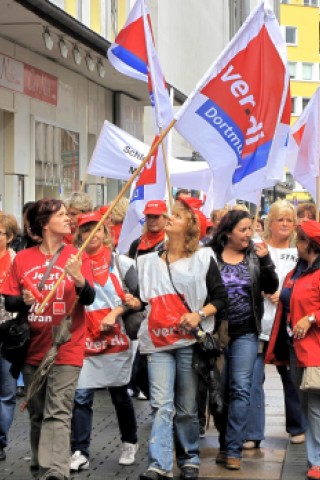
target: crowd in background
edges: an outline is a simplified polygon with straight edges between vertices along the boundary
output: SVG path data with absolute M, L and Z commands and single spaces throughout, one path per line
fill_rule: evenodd
M 185 190 L 179 190 L 170 214 L 163 200 L 151 200 L 144 206 L 145 223 L 140 237 L 133 241 L 126 256 L 117 254 L 117 246 L 129 201 L 123 197 L 102 223 L 109 206 L 94 206 L 88 194 L 75 192 L 65 201 L 48 198 L 26 203 L 23 210 L 23 227 L 19 229 L 16 219 L 8 213 L 0 212 L 0 326 L 9 320 L 24 318 L 29 326 L 30 338 L 24 357 L 8 360 L 0 354 L 0 461 L 5 461 L 9 430 L 13 420 L 17 395 L 26 395 L 26 405 L 30 416 L 31 472 L 40 480 L 63 480 L 69 478 L 70 471 L 89 470 L 94 393 L 97 388 L 108 388 L 117 418 L 122 446 L 119 465 L 132 465 L 139 447 L 137 424 L 132 396 L 151 401 L 152 420 L 148 449 L 148 470 L 140 474 L 140 480 L 160 480 L 172 477 L 174 454 L 183 480 L 197 480 L 199 473 L 199 439 L 206 434 L 209 386 L 194 368 L 194 353 L 202 333 L 216 334 L 221 346 L 220 357 L 215 360 L 220 381 L 223 407 L 220 412 L 212 412 L 219 435 L 219 450 L 215 461 L 230 470 L 240 470 L 243 449 L 258 449 L 265 438 L 265 401 L 264 397 L 265 363 L 275 363 L 283 385 L 287 433 L 292 443 L 306 443 L 309 479 L 320 479 L 320 412 L 319 391 L 301 391 L 300 386 L 304 367 L 319 366 L 320 286 L 320 228 L 313 203 L 300 204 L 297 208 L 284 199 L 273 203 L 264 219 L 252 217 L 244 205 L 213 211 L 209 219 L 201 212 L 202 202 Z M 132 334 L 129 323 L 134 314 L 141 321 L 139 331 Z M 39 303 L 53 290 L 52 297 L 39 313 Z M 62 274 L 63 279 L 55 291 L 55 284 Z

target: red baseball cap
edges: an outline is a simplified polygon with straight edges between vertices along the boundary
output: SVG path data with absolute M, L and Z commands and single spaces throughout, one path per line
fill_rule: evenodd
M 143 214 L 147 215 L 151 214 L 152 215 L 161 215 L 167 212 L 167 207 L 165 202 L 161 200 L 152 200 L 148 202 L 147 202 L 143 211 Z
M 197 198 L 193 197 L 184 197 L 180 198 L 176 201 L 180 201 L 182 203 L 194 213 L 197 218 L 198 219 L 200 232 L 199 233 L 199 238 L 201 239 L 206 235 L 207 225 L 207 219 L 203 213 L 203 212 L 199 210 L 203 204 L 201 200 Z
M 99 212 L 102 216 L 109 210 L 110 205 L 104 205 L 100 207 Z
M 320 223 L 314 220 L 308 220 L 300 225 L 299 228 L 311 239 L 317 243 L 320 244 Z
M 78 215 L 77 219 L 78 227 L 79 227 L 87 223 L 95 222 L 98 223 L 102 218 L 102 216 L 100 212 L 98 211 L 94 211 L 90 212 L 87 212 L 83 214 Z

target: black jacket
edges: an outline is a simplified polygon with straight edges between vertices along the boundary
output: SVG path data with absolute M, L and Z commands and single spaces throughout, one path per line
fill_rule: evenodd
M 261 292 L 268 294 L 272 294 L 276 292 L 279 286 L 279 282 L 277 274 L 275 270 L 275 266 L 269 253 L 265 256 L 261 258 L 256 255 L 252 243 L 245 253 L 245 259 L 250 276 L 252 289 L 252 305 L 256 328 L 259 335 L 261 332 L 261 321 L 264 311 L 264 300 Z M 217 256 L 217 262 L 220 270 L 222 266 L 222 261 L 221 257 Z

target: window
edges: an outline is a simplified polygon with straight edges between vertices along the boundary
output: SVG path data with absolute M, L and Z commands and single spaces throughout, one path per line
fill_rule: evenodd
M 312 74 L 313 72 L 313 64 L 309 63 L 302 63 L 302 79 L 305 80 L 312 80 L 313 76 Z
M 319 1 L 317 0 L 304 0 L 304 5 L 307 6 L 318 7 L 319 5 Z
M 79 134 L 62 128 L 36 121 L 35 128 L 36 133 L 35 138 L 35 187 L 36 199 L 42 198 L 46 196 L 59 198 L 59 196 L 64 197 L 70 195 L 72 191 L 78 190 L 79 184 Z
M 310 98 L 302 98 L 302 109 L 306 109 L 305 108 L 308 104 L 310 100 Z
M 297 27 L 287 26 L 285 28 L 285 39 L 287 44 L 292 45 L 297 45 Z
M 296 114 L 297 108 L 297 97 L 292 97 L 291 100 L 291 112 L 292 114 Z
M 288 62 L 288 68 L 290 79 L 293 79 L 297 78 L 297 64 L 294 62 Z

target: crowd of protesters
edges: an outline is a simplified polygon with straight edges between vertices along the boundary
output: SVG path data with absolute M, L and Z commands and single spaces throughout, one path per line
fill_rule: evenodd
M 94 393 L 97 388 L 108 388 L 117 418 L 122 446 L 119 465 L 133 465 L 139 447 L 136 417 L 131 395 L 150 400 L 152 418 L 148 448 L 148 469 L 140 474 L 140 480 L 161 480 L 173 477 L 174 452 L 181 479 L 195 480 L 199 477 L 200 453 L 199 438 L 205 435 L 206 416 L 210 411 L 219 434 L 219 450 L 215 461 L 231 471 L 241 469 L 242 449 L 259 449 L 265 437 L 264 363 L 275 363 L 283 384 L 287 432 L 292 443 L 305 443 L 308 463 L 307 479 L 320 479 L 320 390 L 300 390 L 305 367 L 320 367 L 320 225 L 316 220 L 315 205 L 305 203 L 295 207 L 284 199 L 272 204 L 266 218 L 253 218 L 243 205 L 213 211 L 209 220 L 201 211 L 202 202 L 181 189 L 169 213 L 165 201 L 155 199 L 148 202 L 144 208 L 145 222 L 141 236 L 133 241 L 126 255 L 118 255 L 117 247 L 128 204 L 123 197 L 102 223 L 109 206 L 94 207 L 88 194 L 75 192 L 65 201 L 47 198 L 27 203 L 23 210 L 23 225 L 20 232 L 16 219 L 11 215 L 0 211 L 0 343 L 2 354 L 0 358 L 0 461 L 5 461 L 9 430 L 13 420 L 18 384 L 30 416 L 31 473 L 40 480 L 64 480 L 70 478 L 70 471 L 89 470 Z M 207 409 L 210 387 L 195 365 L 195 348 L 208 336 L 220 345 L 215 364 L 223 408 L 214 412 Z M 20 354 L 11 359 L 6 352 L 3 334 L 8 321 L 27 326 L 28 340 Z M 130 331 L 130 316 L 139 314 L 141 324 L 134 336 Z M 228 325 L 228 335 L 222 328 Z

